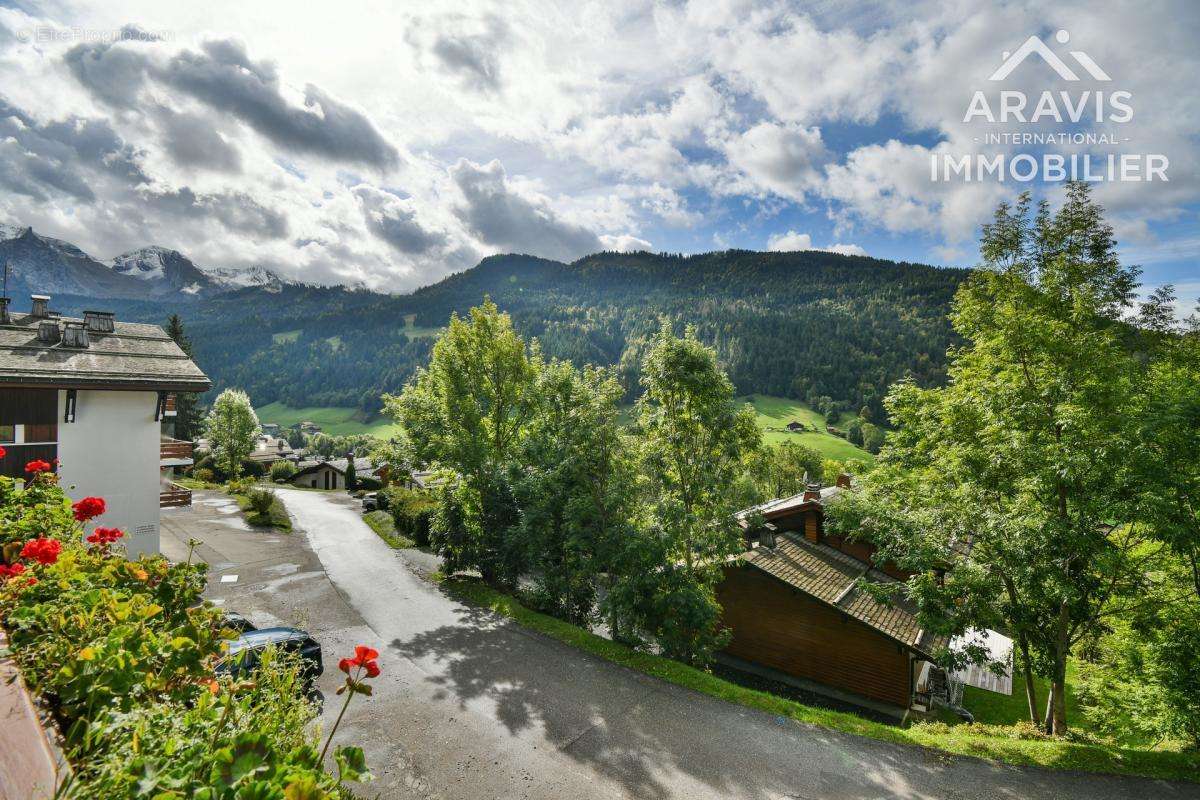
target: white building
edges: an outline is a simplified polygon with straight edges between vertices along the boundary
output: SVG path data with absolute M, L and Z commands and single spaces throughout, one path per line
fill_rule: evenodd
M 131 556 L 159 551 L 159 505 L 180 505 L 191 496 L 165 481 L 174 465 L 191 463 L 191 443 L 162 437 L 163 423 L 173 412 L 173 397 L 176 392 L 204 392 L 212 385 L 209 380 L 159 326 L 116 322 L 110 312 L 85 312 L 83 320 L 62 318 L 48 310 L 49 297 L 34 295 L 28 315 L 10 311 L 8 298 L 0 298 L 0 443 L 8 453 L 0 462 L 0 474 L 23 479 L 25 463 L 38 459 L 56 463 L 61 485 L 73 500 L 96 495 L 105 499 L 108 511 L 96 522 L 126 531 L 125 544 Z

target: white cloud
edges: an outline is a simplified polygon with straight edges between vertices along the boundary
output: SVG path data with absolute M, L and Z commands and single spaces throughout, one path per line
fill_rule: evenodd
M 838 243 L 822 247 L 817 247 L 813 245 L 810 233 L 799 233 L 790 229 L 786 233 L 771 235 L 767 243 L 767 250 L 775 252 L 810 251 L 814 250 L 848 255 L 867 256 L 866 250 L 859 245 Z
M 712 0 L 664 4 L 630 0 L 584 6 L 533 0 L 501 9 L 485 0 L 464 0 L 452 10 L 343 5 L 336 14 L 296 4 L 234 3 L 202 15 L 185 3 L 110 0 L 47 6 L 36 13 L 0 7 L 0 98 L 13 112 L 0 142 L 0 217 L 73 240 L 102 257 L 152 243 L 170 246 L 209 266 L 266 264 L 298 277 L 402 289 L 428 282 L 493 251 L 515 250 L 567 257 L 608 246 L 682 249 L 758 236 L 779 211 L 827 215 L 840 241 L 880 232 L 922 241 L 931 253 L 967 254 L 994 205 L 1027 185 L 930 182 L 929 158 L 937 152 L 971 152 L 988 128 L 960 122 L 971 93 L 1026 36 L 1062 28 L 1134 96 L 1135 118 L 1118 130 L 1137 150 L 1170 156 L 1171 182 L 1098 185 L 1125 245 L 1146 265 L 1194 257 L 1187 232 L 1200 202 L 1200 86 L 1181 77 L 1200 72 L 1200 17 L 1186 0 L 1111 8 L 1076 0 L 1051 5 L 1023 0 L 996 6 L 923 0 L 858 5 Z M 164 35 L 160 41 L 124 41 L 102 48 L 72 37 L 72 30 L 116 31 L 131 22 Z M 1014 76 L 1014 87 L 1039 91 L 1052 78 L 1032 67 Z M 62 34 L 43 41 L 18 41 L 15 33 L 43 27 Z

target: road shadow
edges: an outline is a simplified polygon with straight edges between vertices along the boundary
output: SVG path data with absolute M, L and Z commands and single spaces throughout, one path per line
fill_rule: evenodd
M 630 796 L 646 800 L 683 796 L 689 780 L 705 785 L 715 795 L 740 798 L 783 797 L 799 798 L 1056 797 L 1138 796 L 1136 787 L 1105 776 L 1064 775 L 955 757 L 918 747 L 896 745 L 809 726 L 717 700 L 620 667 L 523 628 L 479 607 L 461 606 L 457 624 L 443 625 L 390 644 L 397 652 L 421 665 L 440 699 L 456 700 L 463 711 L 490 702 L 492 713 L 512 736 L 541 733 L 562 753 L 621 785 Z

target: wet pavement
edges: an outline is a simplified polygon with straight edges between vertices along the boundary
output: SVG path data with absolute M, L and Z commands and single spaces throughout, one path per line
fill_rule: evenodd
M 231 501 L 216 492 L 197 492 L 193 508 L 163 512 L 163 551 L 172 557 L 185 556 L 188 536 L 204 541 L 195 552 L 211 566 L 209 596 L 259 625 L 284 624 L 307 628 L 322 644 L 326 672 L 317 685 L 330 700 L 323 719 L 328 725 L 339 708 L 337 660 L 361 643 L 380 649 L 382 671 L 372 698 L 355 697 L 337 738 L 362 745 L 378 781 L 361 789 L 361 796 L 437 798 L 804 798 L 1200 798 L 1200 786 L 1009 767 L 870 740 L 803 725 L 700 695 L 606 662 L 454 600 L 417 574 L 432 564 L 426 554 L 391 550 L 361 521 L 355 501 L 340 493 L 282 490 L 280 495 L 296 523 L 292 535 L 247 530 Z

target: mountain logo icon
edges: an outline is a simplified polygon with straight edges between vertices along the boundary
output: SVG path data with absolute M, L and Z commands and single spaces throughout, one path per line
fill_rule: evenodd
M 989 77 L 988 81 L 1003 81 L 1010 75 L 1031 55 L 1036 53 L 1065 81 L 1080 81 L 1080 77 L 1067 63 L 1056 54 L 1038 36 L 1031 36 L 1014 52 L 1004 52 L 1002 65 Z M 1069 54 L 1092 79 L 1099 81 L 1111 81 L 1111 77 L 1085 52 L 1080 50 L 1072 50 Z M 1058 44 L 1067 44 L 1071 38 L 1067 30 L 1060 30 L 1054 35 Z

